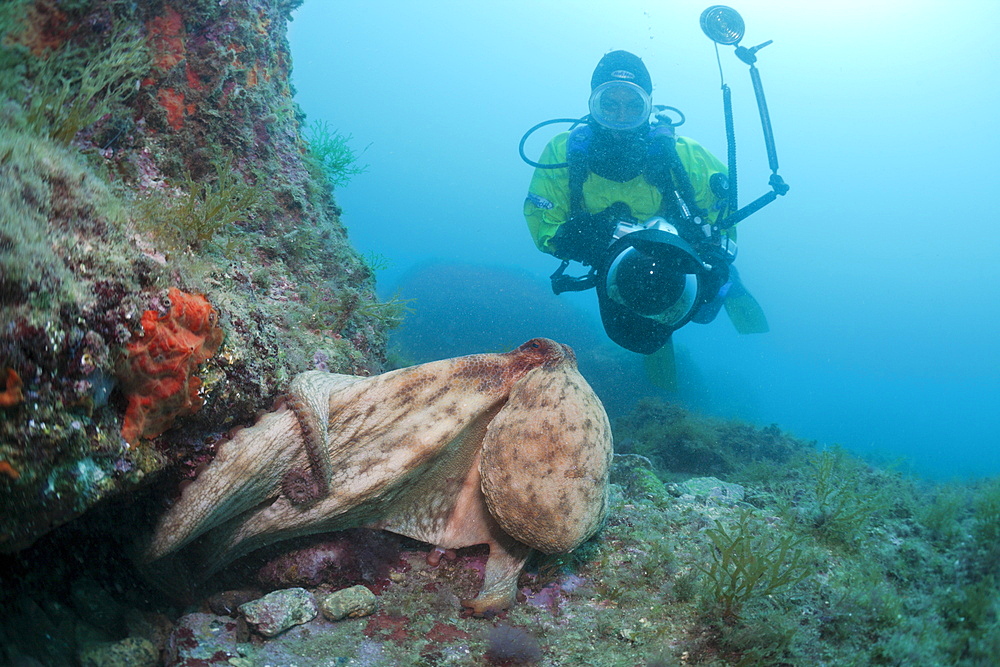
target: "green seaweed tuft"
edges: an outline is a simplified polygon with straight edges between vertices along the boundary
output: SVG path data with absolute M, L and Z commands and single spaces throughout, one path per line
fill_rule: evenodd
M 8 7 L 0 16 L 0 30 L 3 34 L 3 44 L 0 50 L 0 96 L 13 101 L 21 107 L 16 122 L 34 133 L 47 136 L 61 143 L 69 143 L 81 131 L 121 108 L 137 92 L 140 78 L 149 68 L 149 53 L 137 30 L 119 26 L 112 26 L 107 40 L 93 40 L 86 44 L 67 41 L 41 54 L 35 54 L 26 46 L 11 38 L 19 28 L 19 22 L 9 14 L 24 10 L 24 3 L 13 3 L 18 7 Z
M 364 259 L 369 268 L 374 272 L 386 270 L 392 265 L 392 261 L 386 256 L 375 251 L 370 251 L 364 255 Z
M 359 154 L 350 147 L 348 142 L 353 138 L 350 134 L 345 136 L 332 129 L 326 121 L 315 121 L 305 129 L 304 135 L 309 148 L 308 155 L 309 161 L 323 176 L 332 187 L 339 187 L 345 185 L 355 176 L 366 172 L 369 167 L 358 163 Z M 367 146 L 361 151 L 361 155 L 367 150 Z
M 865 464 L 838 446 L 814 455 L 810 463 L 812 478 L 812 491 L 815 501 L 810 518 L 811 525 L 820 538 L 849 545 L 857 542 L 873 516 L 889 507 L 888 488 L 884 485 L 877 485 L 873 476 L 865 474 Z
M 974 500 L 973 507 L 975 521 L 974 525 L 973 534 L 978 544 L 988 552 L 988 560 L 994 564 L 995 569 L 1000 570 L 1000 526 L 1000 479 L 995 479 L 984 485 Z
M 716 520 L 715 526 L 705 531 L 712 543 L 711 559 L 708 564 L 698 564 L 698 568 L 707 576 L 712 598 L 722 619 L 731 624 L 738 620 L 744 607 L 752 601 L 769 597 L 802 581 L 810 575 L 801 546 L 806 538 L 786 532 L 777 537 L 772 537 L 772 529 L 757 518 L 756 510 L 744 507 L 736 515 L 729 529 L 721 520 Z
M 238 221 L 247 220 L 263 197 L 263 190 L 245 182 L 230 161 L 215 163 L 215 179 L 196 181 L 188 174 L 183 178 L 176 189 L 147 191 L 135 204 L 139 226 L 152 234 L 167 246 L 176 250 L 199 249 L 230 229 Z M 230 255 L 233 248 L 227 246 L 223 248 Z M 234 242 L 230 234 L 226 242 Z

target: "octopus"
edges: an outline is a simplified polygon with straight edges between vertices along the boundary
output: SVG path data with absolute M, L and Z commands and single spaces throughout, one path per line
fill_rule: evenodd
M 485 544 L 490 549 L 479 595 L 461 602 L 470 614 L 485 617 L 514 605 L 519 574 L 534 550 L 550 554 L 571 552 L 599 530 L 607 512 L 612 448 L 611 429 L 603 405 L 579 371 L 571 347 L 538 337 L 507 353 L 479 354 L 432 362 L 365 378 L 313 370 L 297 375 L 277 407 L 221 444 L 213 461 L 182 491 L 178 500 L 161 518 L 143 553 L 147 572 L 182 558 L 185 572 L 202 581 L 237 558 L 268 545 L 304 535 L 362 527 L 389 531 L 433 545 L 427 561 L 433 565 L 445 551 Z

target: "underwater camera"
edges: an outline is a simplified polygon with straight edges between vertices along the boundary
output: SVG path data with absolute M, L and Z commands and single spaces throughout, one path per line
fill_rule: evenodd
M 551 277 L 554 293 L 596 288 L 599 307 L 605 330 L 616 344 L 637 353 L 651 354 L 668 342 L 672 333 L 692 320 L 704 323 L 714 318 L 721 306 L 721 289 L 728 279 L 728 268 L 736 254 L 736 243 L 726 237 L 711 246 L 711 252 L 699 251 L 680 234 L 678 225 L 658 216 L 641 223 L 621 221 L 617 224 L 612 241 L 596 266 L 585 277 L 565 276 L 564 272 L 569 263 L 564 261 Z

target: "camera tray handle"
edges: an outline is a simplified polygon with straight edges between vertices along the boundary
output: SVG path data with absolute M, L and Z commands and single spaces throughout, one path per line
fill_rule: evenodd
M 581 276 L 568 276 L 564 274 L 571 261 L 562 259 L 561 265 L 550 276 L 551 286 L 554 294 L 558 295 L 564 292 L 571 291 L 584 291 L 592 288 L 596 286 L 597 276 L 596 268 L 591 268 L 588 274 Z

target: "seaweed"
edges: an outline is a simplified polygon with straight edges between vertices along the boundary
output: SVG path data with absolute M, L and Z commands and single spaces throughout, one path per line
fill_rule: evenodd
M 349 134 L 345 136 L 332 129 L 326 121 L 315 121 L 306 128 L 304 133 L 308 148 L 309 162 L 320 172 L 331 187 L 339 187 L 347 184 L 352 177 L 366 172 L 369 167 L 358 163 L 359 155 L 347 144 L 353 137 Z M 368 145 L 360 153 L 367 151 Z
M 918 520 L 929 532 L 932 539 L 936 544 L 944 546 L 957 540 L 960 536 L 962 528 L 962 518 L 967 515 L 971 503 L 968 490 L 956 485 L 948 485 L 940 488 L 934 493 L 930 503 L 921 505 L 919 509 Z
M 824 610 L 823 622 L 819 630 L 821 637 L 845 643 L 859 633 L 874 635 L 889 629 L 898 623 L 904 610 L 902 601 L 898 593 L 890 583 L 885 580 L 884 573 L 871 568 L 855 567 L 850 563 L 844 570 L 829 574 L 830 589 Z
M 775 425 L 759 428 L 744 423 L 730 422 L 692 413 L 678 405 L 651 398 L 641 398 L 632 412 L 617 419 L 615 425 L 618 453 L 635 453 L 650 459 L 661 472 L 720 476 L 752 473 L 763 479 L 773 479 L 783 465 L 813 448 L 813 443 L 799 440 L 784 433 Z
M 1000 549 L 1000 479 L 995 479 L 983 485 L 982 489 L 977 495 L 973 503 L 973 508 L 975 520 L 973 534 L 978 543 L 995 555 Z
M 789 650 L 799 629 L 794 612 L 776 613 L 772 611 L 745 619 L 741 623 L 713 628 L 706 638 L 705 648 L 712 648 L 726 658 L 726 664 L 738 667 L 763 666 L 783 666 L 797 663 L 788 659 Z
M 857 541 L 873 515 L 889 507 L 888 486 L 875 484 L 865 474 L 863 463 L 852 457 L 840 447 L 833 447 L 814 456 L 810 464 L 812 474 L 811 489 L 815 501 L 810 518 L 811 527 L 821 538 L 849 545 Z
M 215 179 L 196 181 L 189 175 L 185 176 L 174 190 L 150 190 L 135 203 L 141 226 L 156 235 L 159 239 L 175 249 L 199 249 L 240 220 L 247 220 L 263 197 L 263 190 L 244 181 L 228 160 L 214 163 Z M 226 246 L 223 250 L 232 251 L 232 247 Z M 235 241 L 231 238 L 227 241 L 230 245 Z
M 707 566 L 699 563 L 697 567 L 708 577 L 712 598 L 722 619 L 730 625 L 738 620 L 744 607 L 752 601 L 767 598 L 802 581 L 810 575 L 801 546 L 806 538 L 787 532 L 776 538 L 771 536 L 771 530 L 757 519 L 755 509 L 743 508 L 735 515 L 733 524 L 729 529 L 721 520 L 716 520 L 715 526 L 705 531 L 712 543 L 711 560 Z
M 392 261 L 387 257 L 381 253 L 374 251 L 370 251 L 364 255 L 364 259 L 369 268 L 374 272 L 386 270 L 392 265 Z
M 948 590 L 940 602 L 940 609 L 951 640 L 950 650 L 952 659 L 958 664 L 989 664 L 994 660 L 1000 644 L 998 629 L 1000 629 L 1000 589 L 995 578 L 990 575 L 981 580 Z
M 386 330 L 394 329 L 401 325 L 407 314 L 414 312 L 413 303 L 417 300 L 413 298 L 403 298 L 398 292 L 385 301 L 365 301 L 357 308 L 356 312 L 365 318 L 378 322 L 380 327 Z
M 10 15 L 25 8 L 19 3 L 13 3 L 0 18 L 0 29 L 4 34 L 0 94 L 21 106 L 18 122 L 36 134 L 48 136 L 61 143 L 69 143 L 79 132 L 112 113 L 133 97 L 138 89 L 140 77 L 148 70 L 150 62 L 148 51 L 137 30 L 117 25 L 109 27 L 107 40 L 93 40 L 86 44 L 64 41 L 37 55 L 25 45 L 17 43 L 14 33 L 22 25 Z
M 412 312 L 411 303 L 415 300 L 403 298 L 397 293 L 388 300 L 383 302 L 352 288 L 341 289 L 333 279 L 322 283 L 313 284 L 305 283 L 299 286 L 298 290 L 303 312 L 292 318 L 296 324 L 317 331 L 328 331 L 338 335 L 343 333 L 352 320 L 359 317 L 376 324 L 381 329 L 388 330 L 399 326 L 407 313 Z
M 721 475 L 734 469 L 733 451 L 719 447 L 716 424 L 708 419 L 694 416 L 680 406 L 648 398 L 641 398 L 633 412 L 616 420 L 615 428 L 623 437 L 618 438 L 620 453 L 635 453 L 650 459 L 658 469 L 678 473 L 710 474 Z

